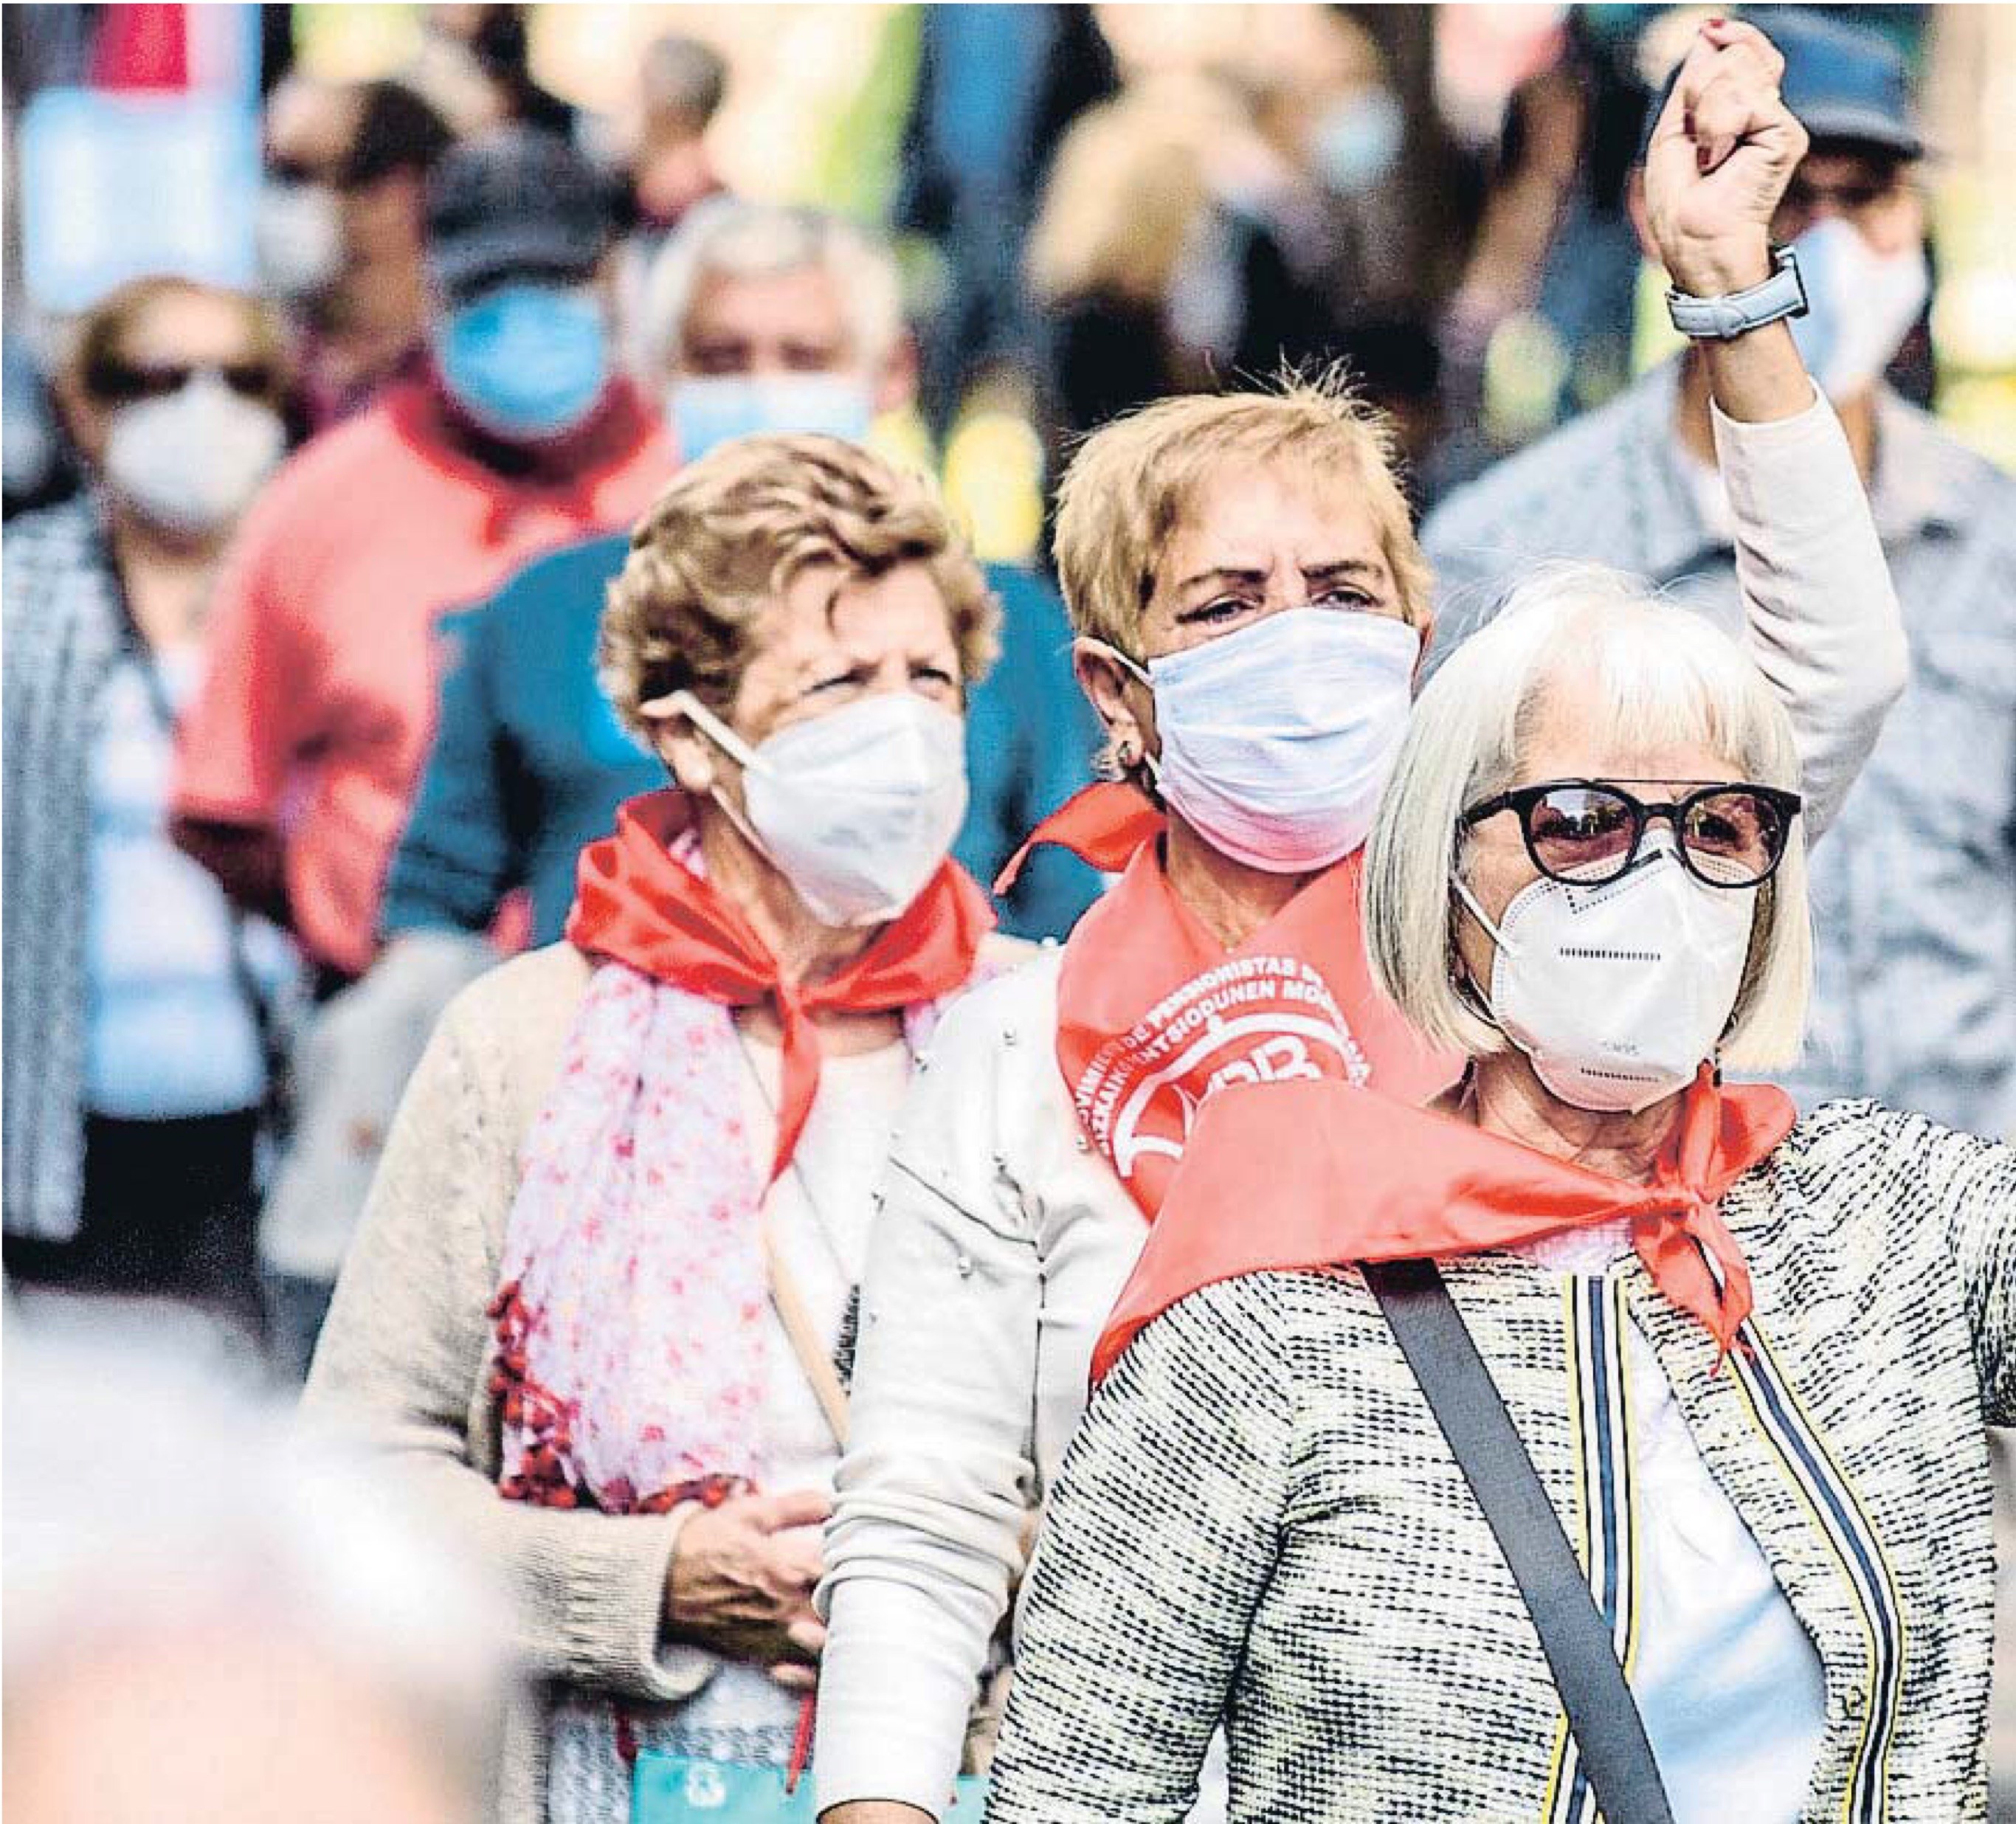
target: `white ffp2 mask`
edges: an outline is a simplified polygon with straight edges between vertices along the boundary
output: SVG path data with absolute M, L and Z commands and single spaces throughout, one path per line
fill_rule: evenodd
M 114 491 L 146 519 L 167 531 L 201 538 L 227 528 L 243 511 L 285 453 L 285 428 L 272 408 L 233 392 L 214 372 L 197 375 L 173 394 L 121 405 L 110 419 L 104 460 L 106 478 Z
M 1495 925 L 1460 880 L 1454 889 L 1496 943 L 1489 998 L 1492 1019 L 1529 1059 L 1540 1081 L 1564 1103 L 1596 1111 L 1636 1112 L 1684 1087 L 1716 1050 L 1734 1006 L 1749 950 L 1756 898 L 1755 890 L 1711 888 L 1690 876 L 1669 843 L 1652 836 L 1625 875 L 1597 887 L 1580 887 L 1542 876 L 1514 897 Z
M 715 791 L 715 800 L 823 924 L 837 926 L 872 926 L 896 917 L 909 905 L 944 859 L 965 815 L 968 795 L 963 723 L 957 716 L 909 693 L 884 693 L 777 732 L 753 747 L 686 691 L 667 699 L 743 766 L 743 811 Z
M 1420 639 L 1413 628 L 1388 616 L 1303 606 L 1283 610 L 1201 646 L 1133 666 L 1153 690 L 1161 754 L 1153 768 L 1163 800 L 1219 851 L 1248 866 L 1272 873 L 1309 872 L 1334 863 L 1364 842 L 1406 729 Z

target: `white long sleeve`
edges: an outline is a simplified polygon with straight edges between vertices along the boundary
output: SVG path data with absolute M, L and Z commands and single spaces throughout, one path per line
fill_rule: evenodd
M 1830 404 L 1816 391 L 1813 405 L 1795 418 L 1762 423 L 1740 423 L 1711 407 L 1719 467 L 1729 502 L 1747 642 L 1752 657 L 1791 714 L 1800 755 L 1809 844 L 1831 824 L 1880 735 L 1885 716 L 1907 683 L 1909 658 L 1900 610 L 1868 501 L 1845 436 Z
M 1091 1348 L 1145 1238 L 1145 1223 L 1101 1157 L 1082 1152 L 1053 1055 L 1055 954 L 969 995 L 949 1015 L 913 1083 L 869 1247 L 848 1452 L 839 1473 L 819 1603 L 832 1631 L 823 1658 L 815 1772 L 820 1808 L 859 1798 L 899 1801 L 937 1815 L 950 1793 L 979 1678 L 1022 1557 L 1023 1527 L 1083 1413 Z

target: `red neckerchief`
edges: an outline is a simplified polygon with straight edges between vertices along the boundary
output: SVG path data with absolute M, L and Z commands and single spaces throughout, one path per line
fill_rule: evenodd
M 587 846 L 579 860 L 577 897 L 566 925 L 566 939 L 589 955 L 617 960 L 664 983 L 730 1007 L 774 1001 L 783 1027 L 783 1071 L 772 1179 L 787 1165 L 812 1107 L 819 1078 L 820 1050 L 812 1016 L 820 1010 L 891 1011 L 943 997 L 963 986 L 971 976 L 981 942 L 995 920 L 984 894 L 954 862 L 944 862 L 909 906 L 835 977 L 808 985 L 787 982 L 757 934 L 733 905 L 671 856 L 669 845 L 690 823 L 691 808 L 684 793 L 671 789 L 634 797 L 617 809 L 616 834 Z
M 639 456 L 660 426 L 632 381 L 619 376 L 586 422 L 575 430 L 534 449 L 520 448 L 489 436 L 456 412 L 445 394 L 430 357 L 416 380 L 394 383 L 380 396 L 394 431 L 434 466 L 457 476 L 487 493 L 491 501 L 484 536 L 491 544 L 502 541 L 515 513 L 539 505 L 566 513 L 587 530 L 601 529 L 594 498 L 601 484 Z
M 1261 1272 L 1309 1270 L 1360 1261 L 1463 1256 L 1629 1215 L 1634 1249 L 1665 1297 L 1704 1325 L 1726 1352 L 1752 1308 L 1751 1283 L 1741 1252 L 1716 1208 L 1731 1184 L 1777 1147 L 1797 1118 L 1789 1097 L 1769 1085 L 1719 1086 L 1707 1065 L 1686 1092 L 1679 1120 L 1648 1185 L 1625 1182 L 1550 1157 L 1444 1115 L 1323 1082 L 1282 1085 L 1265 1094 L 1235 1092 L 1215 1099 L 1199 1117 L 1179 1173 L 1093 1355 L 1095 1383 L 1146 1325 L 1190 1293 L 1225 1279 Z
M 1201 1107 L 1221 1089 L 1240 1083 L 1284 1084 L 1322 1078 L 1359 1085 L 1371 1081 L 1397 1100 L 1426 1099 L 1455 1079 L 1456 1062 L 1433 1052 L 1373 988 L 1363 949 L 1359 912 L 1359 853 L 1345 858 L 1301 890 L 1283 910 L 1237 948 L 1226 951 L 1168 886 L 1154 840 L 1162 827 L 1161 814 L 1132 787 L 1105 786 L 1079 793 L 1030 839 L 1061 843 L 1101 868 L 1125 867 L 1121 882 L 1086 912 L 1066 943 L 1059 980 L 1056 1056 L 1078 1120 L 1147 1216 L 1156 1218 Z

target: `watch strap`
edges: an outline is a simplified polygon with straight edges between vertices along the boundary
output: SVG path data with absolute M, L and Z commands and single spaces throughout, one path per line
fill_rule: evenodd
M 1666 294 L 1669 314 L 1675 328 L 1690 338 L 1729 340 L 1782 318 L 1795 318 L 1807 314 L 1807 300 L 1795 254 L 1789 247 L 1774 250 L 1773 274 L 1759 284 L 1719 297 L 1697 297 L 1670 288 Z

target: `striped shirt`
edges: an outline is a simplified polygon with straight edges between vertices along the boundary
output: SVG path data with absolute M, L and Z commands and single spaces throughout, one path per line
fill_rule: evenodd
M 1868 1095 L 1991 1137 L 2016 1135 L 2016 481 L 1953 441 L 1924 415 L 1887 392 L 1879 395 L 1872 505 L 1912 650 L 1910 682 L 1826 840 L 1813 849 L 1809 881 L 1817 944 L 1813 1016 L 1805 1056 L 1782 1081 L 1805 1108 L 1840 1095 Z M 1712 524 L 1693 462 L 1673 434 L 1677 364 L 1649 373 L 1618 398 L 1489 472 L 1443 503 L 1422 531 L 1438 581 L 1438 655 L 1443 656 L 1496 612 L 1503 580 L 1548 557 L 1597 561 L 1642 575 L 1736 633 L 1742 624 L 1734 552 L 1726 527 Z

